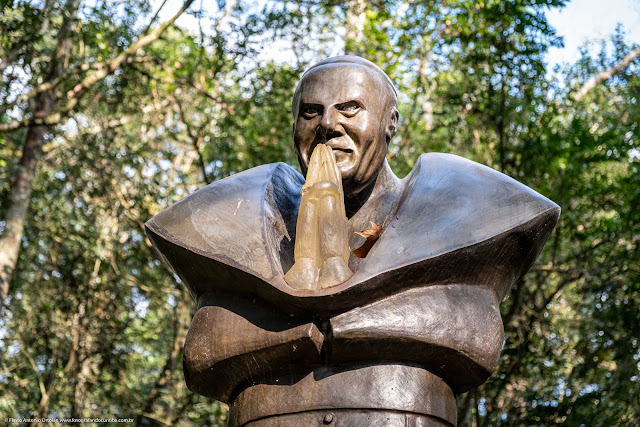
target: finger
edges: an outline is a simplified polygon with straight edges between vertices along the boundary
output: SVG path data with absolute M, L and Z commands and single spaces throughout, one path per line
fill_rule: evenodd
M 347 224 L 345 215 L 341 211 L 340 195 L 335 193 L 331 194 L 329 193 L 324 197 L 319 199 L 316 206 L 318 218 L 319 245 L 322 251 L 322 259 L 325 259 L 337 256 L 343 258 L 347 263 L 349 258 L 349 249 Z
M 335 172 L 337 172 L 337 167 L 335 158 L 335 154 L 331 148 L 327 146 L 326 149 L 326 162 L 325 167 L 326 179 L 334 184 L 338 185 L 339 175 Z
M 294 252 L 294 256 L 296 261 L 301 258 L 308 258 L 315 259 L 318 255 L 318 244 L 317 221 L 317 216 L 315 203 L 308 197 L 303 197 L 300 204 L 296 228 L 296 238 Z
M 342 177 L 336 161 L 335 154 L 331 148 L 327 146 L 330 160 L 328 167 L 329 171 L 329 180 L 334 183 L 337 187 L 340 195 L 339 206 L 340 204 L 339 210 L 343 216 L 346 216 L 343 197 Z
M 332 158 L 331 167 L 332 165 L 331 172 L 332 180 L 339 188 L 343 187 L 341 185 L 341 175 L 338 167 L 336 161 L 335 154 L 332 149 L 331 152 L 331 160 Z
M 313 176 L 315 180 L 312 184 L 316 182 L 321 179 L 321 171 L 323 160 L 323 154 L 324 144 L 319 144 L 314 151 L 312 155 L 312 165 L 314 170 L 314 174 Z
M 306 181 L 303 187 L 310 187 L 318 181 L 320 171 L 321 163 L 321 156 L 322 148 L 325 144 L 318 144 L 315 148 L 311 155 L 307 172 Z
M 322 175 L 322 179 L 326 181 L 331 181 L 331 173 L 333 157 L 332 156 L 332 150 L 329 146 L 325 146 L 323 152 Z

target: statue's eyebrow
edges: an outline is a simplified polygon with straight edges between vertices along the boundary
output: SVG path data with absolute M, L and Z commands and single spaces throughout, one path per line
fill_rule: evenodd
M 360 108 L 365 109 L 364 102 L 360 98 L 356 98 L 351 100 L 334 105 L 336 109 L 347 106 L 356 105 Z
M 301 102 L 300 105 L 299 111 L 301 111 L 305 108 L 312 107 L 317 108 L 320 110 L 324 110 L 324 106 L 321 104 L 309 102 Z

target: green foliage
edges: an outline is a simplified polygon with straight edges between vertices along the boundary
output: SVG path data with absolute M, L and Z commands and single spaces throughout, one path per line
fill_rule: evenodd
M 483 387 L 459 398 L 460 425 L 627 425 L 640 423 L 639 339 L 640 335 L 640 125 L 640 76 L 638 60 L 576 101 L 571 94 L 595 74 L 612 67 L 637 46 L 628 45 L 619 29 L 595 56 L 585 49 L 580 60 L 550 78 L 544 56 L 550 47 L 561 44 L 544 12 L 565 5 L 565 0 L 454 0 L 433 2 L 371 2 L 365 13 L 362 40 L 342 40 L 349 2 L 267 2 L 262 6 L 241 2 L 225 15 L 226 2 L 194 15 L 199 28 L 173 28 L 99 84 L 94 85 L 64 123 L 50 128 L 36 180 L 20 256 L 0 322 L 0 413 L 19 416 L 134 417 L 140 423 L 225 425 L 227 406 L 189 393 L 182 378 L 181 349 L 194 306 L 180 282 L 157 262 L 143 230 L 143 222 L 205 184 L 261 164 L 279 161 L 296 164 L 291 135 L 291 98 L 300 73 L 313 62 L 348 47 L 382 66 L 398 86 L 401 123 L 388 155 L 394 170 L 403 177 L 423 152 L 446 150 L 501 170 L 562 205 L 562 219 L 531 273 L 515 284 L 502 306 L 506 339 L 500 367 Z M 10 105 L 16 96 L 44 83 L 62 22 L 63 2 L 14 1 L 2 6 L 0 18 L 0 124 L 31 115 L 33 99 Z M 152 16 L 148 2 L 97 2 L 83 3 L 73 38 L 68 70 L 60 82 L 61 94 L 74 87 L 95 66 L 123 51 L 142 33 Z M 6 216 L 11 177 L 18 168 L 25 129 L 0 134 L 0 219 Z

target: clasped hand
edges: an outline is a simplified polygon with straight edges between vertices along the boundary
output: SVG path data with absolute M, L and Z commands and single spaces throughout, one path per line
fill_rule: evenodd
M 285 279 L 289 286 L 299 289 L 319 289 L 331 287 L 343 282 L 353 275 L 348 266 L 350 253 L 348 239 L 348 225 L 345 210 L 341 175 L 336 163 L 332 148 L 319 143 L 313 151 L 309 164 L 306 181 L 302 188 L 296 231 L 296 239 L 294 252 L 295 264 L 285 275 Z

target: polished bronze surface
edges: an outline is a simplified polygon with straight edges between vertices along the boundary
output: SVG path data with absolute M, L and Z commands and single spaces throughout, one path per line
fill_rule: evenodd
M 386 147 L 398 124 L 394 87 L 380 68 L 358 57 L 336 57 L 317 64 L 303 76 L 294 96 L 294 139 L 303 172 L 315 148 L 324 143 L 334 153 L 343 183 L 349 245 L 352 251 L 362 246 L 365 239 L 357 233 L 376 225 L 379 236 L 362 258 L 349 254 L 347 265 L 354 275 L 342 283 L 321 290 L 307 285 L 291 287 L 284 278 L 295 263 L 296 227 L 304 177 L 284 163 L 260 166 L 215 182 L 175 204 L 147 222 L 147 231 L 161 258 L 177 273 L 199 304 L 185 346 L 185 377 L 190 390 L 231 403 L 231 425 L 276 426 L 317 425 L 455 425 L 455 397 L 482 384 L 496 368 L 504 334 L 498 306 L 512 283 L 525 274 L 537 257 L 559 218 L 558 205 L 502 173 L 454 155 L 434 153 L 423 154 L 407 177 L 398 180 L 385 160 Z

